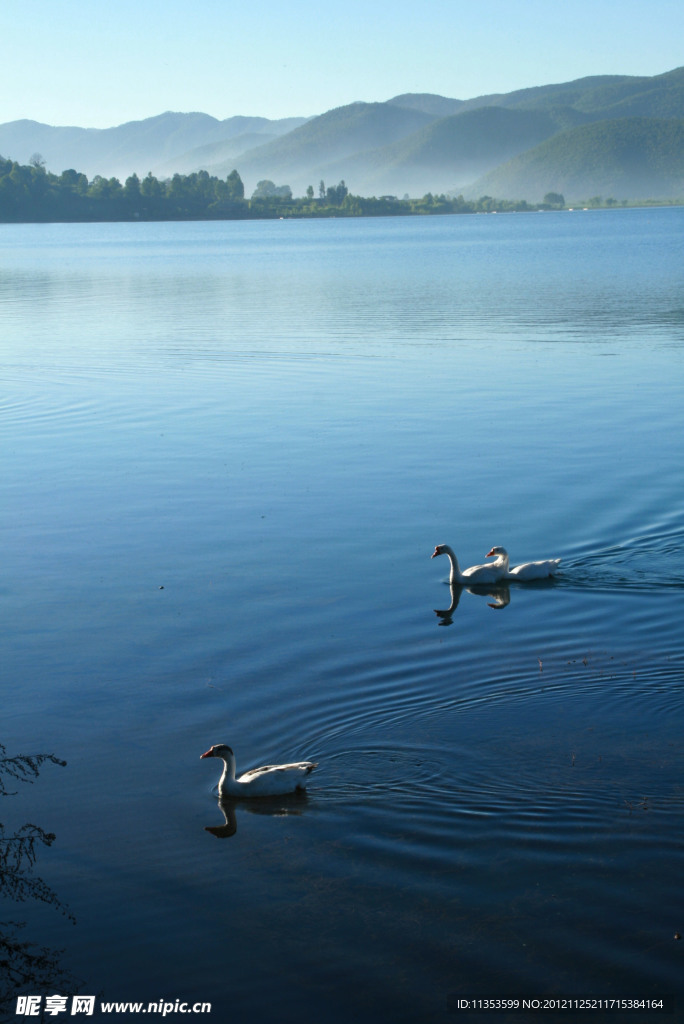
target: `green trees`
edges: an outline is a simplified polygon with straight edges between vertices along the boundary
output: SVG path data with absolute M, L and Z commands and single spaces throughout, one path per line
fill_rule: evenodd
M 6 220 L 16 221 L 21 220 L 44 219 L 49 209 L 51 180 L 55 176 L 47 175 L 43 164 L 37 159 L 37 153 L 31 165 L 20 165 L 15 162 L 0 159 L 0 215 Z M 32 211 L 36 211 L 37 217 L 31 216 Z
M 548 192 L 543 199 L 543 205 L 558 208 L 563 208 L 565 205 L 565 200 L 562 194 L 554 192 Z
M 228 176 L 226 180 L 227 194 L 229 198 L 235 200 L 244 198 L 244 185 L 237 170 L 234 169 Z
M 292 192 L 289 185 L 277 186 L 270 180 L 265 179 L 258 182 L 255 190 L 252 195 L 253 200 L 267 199 L 270 200 L 292 200 Z
M 348 189 L 345 184 L 344 179 L 336 186 L 328 187 L 326 191 L 326 198 L 328 203 L 332 205 L 341 205 L 348 193 Z
M 57 176 L 47 171 L 41 158 L 36 153 L 28 166 L 0 158 L 0 222 L 141 220 L 234 218 L 246 216 L 248 205 L 244 199 L 244 186 L 236 169 L 224 181 L 202 171 L 186 176 L 177 174 L 169 181 L 160 181 L 150 173 L 141 180 L 135 172 L 126 179 L 124 185 L 116 178 L 97 175 L 89 183 L 86 175 L 69 168 Z
M 107 179 L 97 174 L 90 184 L 88 194 L 97 200 L 111 201 L 120 198 L 122 187 L 118 179 L 114 177 Z
M 88 185 L 88 180 L 85 174 L 80 173 L 73 169 L 64 170 L 58 180 L 60 188 L 65 191 L 70 191 L 82 195 L 87 191 Z

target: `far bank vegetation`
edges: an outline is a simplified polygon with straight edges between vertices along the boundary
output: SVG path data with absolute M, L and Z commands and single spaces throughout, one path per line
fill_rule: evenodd
M 487 195 L 469 201 L 462 196 L 428 193 L 420 198 L 390 196 L 368 197 L 352 195 L 344 181 L 328 186 L 321 180 L 316 189 L 311 184 L 303 197 L 294 198 L 290 188 L 265 179 L 259 182 L 251 197 L 246 199 L 243 182 L 235 169 L 224 180 L 203 171 L 161 180 L 149 174 L 141 179 L 134 173 L 122 183 L 116 178 L 106 178 L 96 175 L 91 181 L 82 173 L 70 168 L 57 175 L 47 170 L 40 154 L 35 154 L 27 166 L 0 157 L 0 223 L 262 219 L 453 214 L 558 210 L 566 208 L 564 195 L 554 192 L 547 193 L 542 203 L 532 204 L 524 200 L 501 200 Z M 594 196 L 579 204 L 593 208 L 629 205 L 628 200 Z

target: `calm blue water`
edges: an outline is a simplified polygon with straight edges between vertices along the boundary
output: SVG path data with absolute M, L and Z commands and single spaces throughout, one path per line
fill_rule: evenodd
M 217 1021 L 449 1022 L 449 995 L 677 996 L 684 1014 L 683 958 L 684 796 L 684 565 L 684 209 L 383 220 L 203 224 L 0 226 L 0 426 L 3 658 L 2 743 L 10 754 L 55 753 L 68 766 L 44 765 L 35 784 L 13 783 L 0 803 L 6 835 L 28 821 L 57 836 L 26 875 L 42 877 L 73 917 L 37 898 L 0 903 L 0 921 L 25 921 L 20 939 L 57 951 L 61 977 L 20 991 L 97 993 L 107 1000 L 210 1001 Z M 238 806 L 224 835 L 205 831 L 226 823 L 216 800 L 217 765 L 198 756 L 217 741 L 234 746 L 239 768 L 308 757 L 320 762 L 305 799 Z M 502 595 L 449 591 L 448 564 L 429 556 L 442 541 L 453 545 L 465 566 L 482 561 L 492 544 L 505 544 L 514 562 L 562 556 L 562 574 L 549 584 L 514 584 Z

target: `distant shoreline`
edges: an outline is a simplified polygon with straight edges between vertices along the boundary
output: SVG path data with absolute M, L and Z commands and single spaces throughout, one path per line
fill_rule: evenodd
M 410 209 L 388 210 L 377 212 L 366 211 L 354 213 L 335 211 L 315 213 L 306 213 L 287 211 L 230 216 L 143 216 L 60 217 L 36 217 L 8 218 L 0 216 L 0 225 L 63 224 L 79 224 L 136 223 L 143 224 L 166 223 L 193 223 L 288 220 L 365 219 L 442 216 L 469 216 L 546 213 L 565 213 L 636 209 L 677 208 L 684 206 L 684 200 L 669 200 L 661 201 L 643 200 L 612 206 L 583 206 L 579 204 L 567 207 L 549 208 L 527 204 L 526 208 L 505 208 L 503 203 L 490 210 L 446 210 L 440 209 L 419 211 Z
M 454 208 L 455 201 L 446 200 L 422 207 L 422 200 L 399 200 L 394 203 L 384 202 L 378 209 L 379 200 L 373 199 L 364 200 L 358 209 L 325 208 L 314 211 L 298 209 L 295 205 L 266 210 L 249 209 L 249 201 L 245 201 L 246 209 L 240 212 L 219 214 L 215 213 L 183 214 L 176 213 L 151 215 L 131 214 L 109 214 L 105 211 L 92 211 L 91 215 L 59 216 L 34 215 L 7 217 L 0 212 L 0 225 L 20 224 L 139 223 L 143 224 L 185 222 L 189 223 L 249 221 L 344 219 L 476 215 L 500 215 L 520 213 L 558 213 L 657 208 L 676 208 L 684 206 L 684 199 L 627 201 L 616 204 L 577 204 L 553 207 L 543 204 L 531 204 L 524 201 L 497 201 L 484 196 L 483 199 L 461 204 L 459 208 Z
M 250 199 L 245 198 L 243 182 L 235 169 L 223 180 L 202 171 L 160 180 L 149 174 L 142 180 L 134 173 L 123 184 L 117 179 L 98 176 L 89 181 L 85 174 L 70 169 L 58 175 L 48 171 L 38 156 L 28 166 L 0 158 L 0 223 L 78 223 L 304 219 L 528 212 L 684 205 L 684 198 L 630 200 L 596 196 L 567 203 L 564 195 L 549 190 L 542 202 L 532 203 L 526 200 L 507 200 L 485 195 L 469 201 L 462 196 L 426 193 L 420 199 L 387 195 L 376 197 L 352 195 L 343 181 L 326 189 L 322 181 L 317 198 L 310 186 L 305 197 L 293 198 L 289 186 L 276 186 L 270 181 L 261 181 Z

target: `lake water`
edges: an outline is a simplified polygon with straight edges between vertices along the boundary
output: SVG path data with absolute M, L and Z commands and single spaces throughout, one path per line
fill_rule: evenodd
M 429 1022 L 581 1018 L 543 1014 L 454 1014 L 454 999 L 471 996 L 676 997 L 684 1015 L 684 814 L 684 208 L 512 215 L 252 223 L 0 226 L 0 420 L 3 659 L 2 743 L 8 755 L 53 753 L 68 765 L 43 764 L 33 786 L 9 779 L 0 806 L 7 835 L 28 821 L 57 836 L 25 874 L 43 879 L 68 913 L 39 897 L 0 903 L 0 920 L 24 922 L 19 938 L 57 952 L 54 977 L 16 990 L 121 1001 L 211 1002 L 216 1021 Z M 219 763 L 198 756 L 219 741 L 235 748 L 239 768 L 304 758 L 319 761 L 305 798 L 245 803 L 223 815 L 216 798 Z M 551 582 L 511 585 L 503 595 L 449 591 L 447 561 L 429 556 L 444 541 L 470 566 L 502 543 L 515 561 L 562 556 L 561 574 Z

